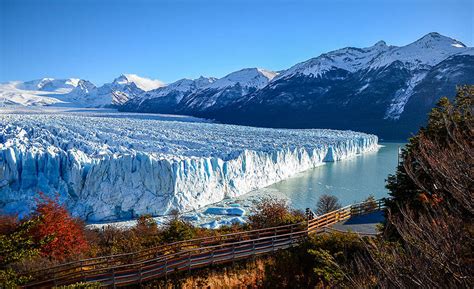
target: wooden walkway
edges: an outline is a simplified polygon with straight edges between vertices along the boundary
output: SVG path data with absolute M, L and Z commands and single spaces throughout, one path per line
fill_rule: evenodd
M 35 281 L 25 286 L 25 288 L 49 287 L 72 284 L 78 282 L 98 282 L 107 287 L 115 287 L 142 283 L 153 279 L 162 278 L 177 272 L 188 271 L 199 268 L 251 258 L 258 255 L 266 254 L 298 245 L 309 234 L 327 232 L 329 227 L 353 217 L 369 214 L 383 209 L 384 200 L 378 200 L 374 202 L 361 203 L 347 206 L 335 211 L 313 218 L 309 217 L 307 221 L 300 223 L 256 230 L 247 231 L 189 240 L 168 244 L 138 252 L 87 259 L 67 263 L 35 272 L 29 272 Z M 335 228 L 328 230 L 339 230 Z

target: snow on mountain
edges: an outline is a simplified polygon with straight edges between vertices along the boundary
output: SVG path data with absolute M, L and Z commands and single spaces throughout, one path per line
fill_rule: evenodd
M 474 50 L 459 41 L 436 33 L 430 33 L 405 46 L 391 46 L 380 40 L 375 45 L 365 48 L 349 47 L 326 53 L 293 66 L 272 79 L 266 86 L 230 101 L 216 110 L 204 109 L 186 110 L 187 114 L 213 119 L 226 123 L 232 123 L 256 126 L 300 128 L 322 127 L 360 130 L 378 134 L 391 139 L 402 139 L 415 132 L 426 120 L 427 113 L 441 96 L 454 96 L 456 85 L 470 84 L 474 78 Z
M 139 88 L 144 91 L 148 91 L 162 87 L 166 85 L 161 81 L 159 80 L 154 80 L 147 78 L 141 77 L 135 74 L 122 74 L 122 75 L 114 80 L 115 83 L 122 85 L 127 85 L 131 83 L 133 83 Z
M 183 98 L 182 102 L 179 105 L 179 111 L 186 113 L 188 112 L 210 110 L 217 109 L 225 106 L 239 99 L 243 96 L 262 88 L 266 86 L 278 73 L 258 68 L 247 68 L 229 74 L 219 79 L 197 91 Z
M 404 110 L 405 105 L 414 92 L 415 87 L 424 79 L 428 72 L 419 72 L 421 73 L 414 74 L 413 77 L 408 80 L 406 88 L 405 86 L 397 90 L 394 95 L 389 106 L 386 111 L 384 118 L 387 119 L 396 120 L 400 117 Z
M 274 78 L 277 74 L 274 72 L 263 69 L 257 68 L 247 68 L 229 74 L 220 79 L 217 80 L 205 88 L 214 89 L 223 89 L 232 86 L 239 85 L 243 88 L 248 89 L 254 88 L 258 89 L 263 87 L 268 84 L 268 82 Z
M 134 74 L 122 74 L 111 83 L 107 83 L 99 87 L 88 81 L 74 78 L 62 79 L 45 78 L 24 82 L 11 82 L 0 85 L 0 103 L 11 105 L 20 105 L 27 106 L 34 105 L 38 106 L 43 105 L 49 105 L 93 107 L 101 107 L 113 105 L 120 105 L 142 93 L 163 86 L 162 81 L 139 77 Z
M 44 78 L 25 82 L 15 81 L 0 84 L 0 105 L 11 105 L 34 106 L 39 106 L 61 104 L 65 102 L 61 99 L 63 95 L 69 93 L 77 88 L 78 84 L 82 80 L 74 78 L 64 79 Z
M 277 73 L 255 68 L 249 68 L 234 72 L 208 85 L 189 93 L 182 93 L 174 90 L 173 86 L 169 86 L 167 90 L 156 90 L 156 94 L 149 93 L 140 101 L 129 102 L 120 108 L 125 111 L 170 113 L 181 113 L 219 120 L 223 122 L 263 126 L 274 126 L 276 115 L 265 116 L 270 110 L 275 114 L 289 114 L 288 108 L 293 109 L 296 117 L 288 115 L 285 119 L 278 116 L 278 120 L 286 120 L 278 127 L 317 127 L 316 117 L 323 115 L 317 108 L 335 112 L 351 107 L 354 112 L 345 113 L 356 117 L 352 123 L 364 117 L 356 111 L 363 111 L 379 121 L 397 122 L 405 112 L 411 98 L 419 92 L 419 87 L 430 80 L 430 71 L 439 64 L 444 62 L 448 64 L 451 58 L 464 55 L 470 56 L 474 54 L 473 49 L 454 39 L 435 33 L 429 33 L 412 43 L 398 47 L 380 41 L 369 47 L 363 48 L 348 47 L 329 52 L 295 65 L 288 69 Z M 454 71 L 448 82 L 461 81 L 469 70 L 470 65 L 466 64 L 463 70 L 445 68 L 445 72 Z M 304 117 L 306 110 L 316 110 Z M 377 111 L 365 111 L 370 106 Z M 331 122 L 329 117 L 326 122 L 321 119 L 321 123 Z M 449 92 L 448 86 L 442 90 Z M 353 128 L 342 124 L 341 127 Z M 166 95 L 161 99 L 153 99 Z M 459 68 L 464 65 L 456 64 Z M 442 93 L 438 90 L 435 95 Z M 374 127 L 381 123 L 374 123 Z
M 380 54 L 393 49 L 393 46 L 387 46 L 384 41 L 379 41 L 373 46 L 366 48 L 360 48 L 348 47 L 323 54 L 320 56 L 295 65 L 278 76 L 275 80 L 285 78 L 289 78 L 295 75 L 302 75 L 314 77 L 318 77 L 328 71 L 335 69 L 343 69 L 352 72 L 366 68 L 371 61 Z
M 98 96 L 98 89 L 92 82 L 85 80 L 80 80 L 77 85 L 73 90 L 66 94 L 61 96 L 61 100 L 64 102 L 62 106 L 88 107 L 103 107 L 111 104 L 111 99 L 106 96 Z
M 342 69 L 351 72 L 367 69 L 374 69 L 387 66 L 396 61 L 400 61 L 405 64 L 411 69 L 417 69 L 435 65 L 452 55 L 465 52 L 469 50 L 463 43 L 454 39 L 435 33 L 430 33 L 408 45 L 400 47 L 394 46 L 388 46 L 383 40 L 370 47 L 362 48 L 347 47 L 324 54 L 301 63 L 297 64 L 274 79 L 289 78 L 295 75 L 303 75 L 315 77 L 320 77 L 326 72 L 336 69 Z
M 181 96 L 186 94 L 192 92 L 196 91 L 211 84 L 216 81 L 216 78 L 210 77 L 204 77 L 202 76 L 197 79 L 191 80 L 193 79 L 182 79 L 170 84 L 165 86 L 143 94 L 143 98 L 154 98 L 161 97 L 171 94 L 169 93 L 180 92 Z M 177 99 L 178 103 L 182 97 Z
M 6 83 L 0 84 L 0 107 L 7 105 L 37 106 L 52 105 L 62 103 L 62 101 L 52 96 L 46 96 L 52 94 L 50 93 L 46 94 L 42 91 L 25 90 L 17 88 L 22 86 L 22 82 L 10 82 Z
M 102 115 L 70 112 L 66 114 L 33 113 L 0 113 L 0 208 L 7 212 L 25 213 L 31 208 L 35 195 L 40 191 L 50 195 L 57 193 L 75 215 L 90 221 L 110 220 L 146 214 L 160 215 L 169 213 L 174 209 L 186 211 L 219 201 L 227 197 L 234 197 L 279 181 L 323 163 L 342 160 L 377 148 L 377 136 L 349 131 L 321 130 L 292 130 L 256 128 L 206 123 L 195 123 L 159 120 L 115 113 Z
M 202 77 L 194 80 L 186 79 L 182 79 L 166 86 L 142 94 L 134 100 L 130 100 L 124 105 L 120 107 L 121 110 L 126 111 L 169 113 L 184 113 L 195 110 L 215 109 L 228 104 L 242 96 L 266 86 L 278 73 L 258 68 L 247 68 L 229 74 L 219 79 Z
M 448 58 L 450 56 L 455 54 L 462 53 L 469 50 L 463 43 L 454 39 L 441 35 L 438 33 L 429 33 L 418 40 L 412 43 L 402 47 L 397 47 L 389 50 L 373 59 L 369 66 L 372 68 L 377 68 L 386 66 L 396 61 L 400 61 L 405 64 L 411 69 L 419 69 L 433 66 Z
M 78 85 L 80 79 L 74 78 L 65 79 L 44 78 L 25 82 L 18 82 L 16 87 L 21 90 L 40 91 L 56 92 L 61 93 L 65 93 L 69 92 Z
M 209 77 L 201 77 L 193 80 L 189 79 L 182 79 L 170 84 L 151 91 L 145 92 L 131 100 L 120 106 L 118 110 L 125 111 L 147 112 L 164 113 L 175 113 L 178 105 L 183 98 L 214 82 L 217 78 Z
M 373 60 L 371 64 L 371 68 L 377 68 L 386 66 L 396 61 L 400 61 L 409 69 L 414 71 L 414 75 L 408 80 L 406 87 L 399 89 L 395 94 L 390 105 L 387 109 L 385 116 L 386 119 L 396 120 L 400 118 L 406 104 L 414 92 L 414 88 L 424 79 L 429 69 L 446 59 L 454 55 L 468 53 L 472 49 L 467 47 L 462 43 L 454 39 L 435 33 L 429 33 L 418 40 L 406 46 L 394 49 L 385 54 L 381 55 Z
M 111 83 L 107 83 L 90 92 L 87 96 L 87 98 L 93 100 L 93 106 L 100 106 L 121 105 L 147 91 L 162 87 L 164 86 L 163 82 L 146 78 L 140 77 L 134 74 L 123 74 L 116 78 Z

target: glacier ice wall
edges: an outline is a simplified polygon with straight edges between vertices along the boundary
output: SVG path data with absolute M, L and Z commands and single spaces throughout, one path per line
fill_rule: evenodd
M 213 203 L 228 197 L 235 197 L 256 189 L 264 187 L 326 162 L 339 161 L 377 148 L 377 136 L 350 131 L 320 130 L 287 130 L 256 128 L 208 123 L 191 123 L 150 119 L 129 115 L 113 114 L 107 115 L 26 113 L 20 114 L 0 114 L 0 210 L 25 214 L 33 207 L 35 198 L 40 191 L 48 195 L 58 194 L 60 198 L 74 214 L 88 221 L 101 221 L 130 218 L 142 214 L 162 215 L 174 210 L 185 211 Z

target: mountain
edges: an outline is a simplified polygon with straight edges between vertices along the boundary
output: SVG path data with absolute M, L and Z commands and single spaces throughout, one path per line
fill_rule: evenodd
M 255 126 L 290 128 L 329 128 L 358 130 L 376 134 L 387 139 L 404 139 L 419 128 L 425 122 L 427 114 L 441 96 L 454 97 L 456 85 L 474 83 L 474 60 L 473 49 L 459 41 L 436 33 L 429 33 L 416 41 L 405 46 L 393 46 L 381 41 L 367 48 L 348 47 L 326 53 L 293 66 L 278 73 L 255 68 L 250 68 L 237 71 L 201 87 L 194 86 L 184 92 L 170 85 L 139 96 L 118 108 L 125 111 L 171 113 L 179 113 L 214 119 L 224 123 L 231 123 Z
M 75 91 L 71 92 L 71 96 L 75 99 L 77 103 L 82 103 L 86 106 L 101 107 L 107 107 L 121 105 L 130 100 L 142 94 L 146 91 L 161 87 L 164 85 L 161 81 L 140 77 L 134 74 L 122 74 L 110 83 L 106 83 L 99 87 L 95 87 L 91 82 L 86 83 L 82 86 L 78 86 Z
M 183 79 L 164 87 L 145 93 L 121 106 L 119 109 L 123 111 L 147 112 L 162 113 L 185 113 L 194 114 L 198 112 L 204 112 L 216 110 L 225 107 L 247 95 L 260 89 L 267 85 L 277 74 L 274 72 L 257 68 L 247 68 L 229 74 L 220 79 L 201 77 L 195 80 Z
M 132 74 L 122 74 L 110 83 L 106 83 L 99 87 L 97 87 L 89 81 L 75 78 L 63 79 L 44 78 L 25 82 L 12 82 L 0 84 L 0 103 L 10 105 L 21 105 L 28 106 L 33 105 L 40 106 L 47 105 L 64 106 L 87 107 L 107 107 L 120 105 L 133 98 L 149 90 L 155 89 L 164 85 L 161 81 L 148 79 Z
M 12 82 L 0 85 L 0 104 L 43 105 L 66 105 L 94 107 L 117 107 L 120 111 L 184 114 L 216 120 L 220 122 L 255 126 L 287 128 L 328 128 L 357 130 L 376 134 L 385 139 L 404 139 L 425 123 L 427 114 L 441 96 L 453 97 L 457 85 L 474 84 L 474 49 L 457 40 L 435 33 L 429 33 L 416 41 L 404 46 L 393 46 L 381 41 L 367 48 L 348 47 L 325 53 L 278 72 L 255 68 L 248 68 L 233 72 L 219 79 L 214 78 L 182 79 L 165 86 L 161 81 L 143 78 L 133 74 L 123 74 L 111 82 L 98 87 L 86 80 L 74 79 L 55 79 L 47 78 L 25 82 Z
M 58 92 L 66 93 L 70 91 L 77 86 L 80 79 L 73 78 L 65 79 L 44 78 L 40 79 L 19 83 L 16 87 L 23 90 L 37 91 Z
M 62 96 L 69 93 L 75 89 L 81 80 L 74 78 L 63 79 L 44 78 L 25 82 L 15 81 L 0 84 L 0 105 L 12 105 L 35 106 L 58 105 L 63 103 Z
M 172 113 L 176 112 L 178 104 L 180 103 L 182 99 L 198 90 L 211 84 L 216 81 L 216 78 L 210 77 L 201 77 L 193 80 L 189 79 L 182 79 L 163 87 L 158 88 L 141 94 L 141 95 L 127 102 L 122 106 L 118 108 L 123 111 L 149 112 L 162 113 Z
M 357 48 L 349 47 L 327 53 L 296 65 L 281 73 L 265 86 L 240 98 L 226 106 L 214 111 L 194 111 L 193 115 L 216 119 L 222 122 L 256 126 L 294 128 L 321 128 L 350 129 L 374 133 L 386 139 L 402 139 L 414 132 L 425 122 L 427 114 L 441 96 L 454 96 L 456 85 L 474 83 L 474 60 L 473 49 L 456 40 L 435 33 L 431 33 L 414 42 L 403 47 L 391 46 L 382 41 L 368 48 Z
M 144 92 L 135 82 L 123 74 L 113 80 L 113 82 L 104 84 L 91 93 L 89 93 L 89 97 L 92 97 L 103 102 L 104 104 L 99 106 L 114 105 L 119 105 L 124 103 L 129 100 L 134 98 Z
M 229 74 L 194 92 L 184 97 L 178 106 L 178 111 L 185 113 L 194 113 L 202 111 L 213 111 L 225 107 L 231 103 L 240 99 L 244 96 L 254 92 L 264 87 L 276 76 L 275 72 L 257 68 L 247 68 Z
M 122 75 L 114 80 L 114 83 L 121 85 L 128 85 L 133 83 L 134 84 L 140 89 L 144 91 L 148 91 L 156 89 L 165 86 L 165 85 L 162 81 L 158 80 L 154 80 L 147 78 L 141 77 L 135 74 L 122 74 Z

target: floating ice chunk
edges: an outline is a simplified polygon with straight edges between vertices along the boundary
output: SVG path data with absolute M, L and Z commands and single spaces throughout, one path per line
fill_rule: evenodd
M 231 219 L 228 221 L 232 224 L 244 224 L 247 222 L 241 217 L 235 217 Z
M 210 229 L 218 229 L 224 226 L 241 225 L 246 223 L 246 222 L 243 218 L 239 217 L 233 217 L 235 218 L 220 220 L 214 220 L 208 223 L 201 224 L 202 229 L 203 228 Z
M 204 213 L 208 214 L 223 215 L 242 216 L 245 214 L 245 210 L 241 208 L 237 207 L 229 207 L 227 208 L 223 207 L 210 207 L 209 209 L 208 207 Z
M 208 223 L 206 223 L 201 225 L 202 228 L 209 229 L 217 229 L 221 227 L 221 224 L 216 220 L 213 221 Z
M 200 218 L 199 214 L 195 214 L 191 215 L 186 215 L 182 216 L 183 219 L 188 221 L 192 221 L 199 222 L 201 218 Z

